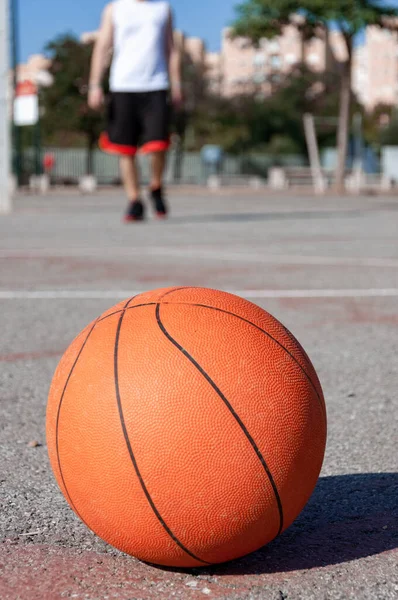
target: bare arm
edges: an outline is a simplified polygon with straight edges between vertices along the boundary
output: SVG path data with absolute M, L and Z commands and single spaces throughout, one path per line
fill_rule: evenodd
M 106 69 L 108 65 L 109 55 L 113 45 L 113 7 L 112 3 L 106 6 L 103 12 L 101 24 L 97 40 L 96 39 L 92 57 L 89 84 L 89 104 L 90 108 L 99 109 L 103 102 L 103 93 L 101 87 L 102 80 Z
M 167 52 L 169 69 L 172 97 L 173 101 L 178 107 L 182 102 L 182 92 L 181 69 L 181 50 L 176 45 L 174 40 L 173 21 L 172 13 L 170 13 L 167 29 Z

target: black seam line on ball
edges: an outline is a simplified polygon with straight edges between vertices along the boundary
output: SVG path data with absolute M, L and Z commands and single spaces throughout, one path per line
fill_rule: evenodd
M 146 303 L 133 306 L 121 309 L 112 313 L 101 318 L 100 318 L 98 322 L 101 322 L 107 319 L 116 314 L 120 314 L 126 310 L 130 310 L 141 307 L 149 306 L 153 306 L 157 303 L 155 302 L 151 302 L 153 303 Z M 132 300 L 134 299 L 132 299 L 128 301 L 128 305 Z
M 271 484 L 277 504 L 279 516 L 279 525 L 278 536 L 283 528 L 283 510 L 281 501 L 278 490 L 269 468 L 260 450 L 241 419 L 225 396 L 207 373 L 191 355 L 168 333 L 163 324 L 160 317 L 160 304 L 157 304 L 156 311 L 156 316 L 158 324 L 161 330 L 174 346 L 178 348 L 197 369 L 204 377 L 225 404 L 241 428 L 244 434 L 254 450 Z
M 129 454 L 135 471 L 143 491 L 155 515 L 165 530 L 172 539 L 183 551 L 194 559 L 204 564 L 209 565 L 213 564 L 200 558 L 187 549 L 171 530 L 166 523 L 158 511 L 146 486 L 138 466 L 130 441 L 125 421 L 121 400 L 119 381 L 118 354 L 120 334 L 124 316 L 128 306 L 126 305 L 119 319 L 116 335 L 114 354 L 114 364 L 115 388 L 119 415 L 123 433 Z
M 60 414 L 63 401 L 66 390 L 73 372 L 82 353 L 94 329 L 98 322 L 98 318 L 92 326 L 86 337 L 78 354 L 72 366 L 63 389 L 57 412 L 56 429 L 56 450 L 58 465 L 61 477 L 66 493 L 73 508 L 76 513 L 86 526 L 90 528 L 82 516 L 77 509 L 73 501 L 66 485 L 62 469 L 61 464 L 59 449 L 59 432 Z
M 175 292 L 183 290 L 194 289 L 196 289 L 194 287 L 190 286 L 182 286 L 180 287 L 176 287 L 171 289 L 166 292 L 160 297 L 158 301 L 160 302 L 166 297 L 170 295 Z
M 101 322 L 117 314 L 120 314 L 125 309 L 122 309 L 115 311 L 99 319 L 99 322 Z
M 284 350 L 289 357 L 295 362 L 307 379 L 311 385 L 320 403 L 323 414 L 325 412 L 322 400 L 311 378 L 306 371 L 300 364 L 291 352 L 282 344 L 268 332 L 254 323 L 236 314 L 226 310 L 215 307 L 210 306 L 197 303 L 192 303 L 172 302 L 168 303 L 167 302 L 163 303 L 171 305 L 176 304 L 192 306 L 209 309 L 233 316 L 240 320 L 249 324 L 255 328 L 263 333 L 277 344 L 280 348 Z

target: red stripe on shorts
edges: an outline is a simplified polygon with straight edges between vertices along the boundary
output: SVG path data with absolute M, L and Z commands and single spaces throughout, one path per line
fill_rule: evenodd
M 137 152 L 137 148 L 132 146 L 117 144 L 110 141 L 107 133 L 101 133 L 99 140 L 99 146 L 101 150 L 108 153 L 122 155 L 127 155 L 134 156 Z
M 170 146 L 170 141 L 151 141 L 146 143 L 141 146 L 139 150 L 140 154 L 145 154 L 155 152 L 161 152 L 167 150 Z

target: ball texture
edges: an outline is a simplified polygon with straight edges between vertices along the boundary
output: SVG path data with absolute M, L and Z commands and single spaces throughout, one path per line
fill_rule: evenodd
M 308 356 L 290 332 L 267 312 L 246 300 L 224 292 L 200 288 L 170 288 L 145 293 L 118 304 L 85 328 L 70 345 L 57 368 L 50 390 L 47 414 L 47 437 L 50 460 L 58 484 L 73 510 L 89 528 L 113 546 L 142 560 L 166 566 L 191 567 L 223 562 L 245 555 L 268 543 L 292 523 L 308 500 L 316 484 L 322 464 L 326 440 L 326 412 L 321 386 Z

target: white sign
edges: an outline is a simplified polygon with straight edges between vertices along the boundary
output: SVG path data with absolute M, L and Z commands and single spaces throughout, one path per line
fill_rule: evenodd
M 35 125 L 39 119 L 39 106 L 36 86 L 30 82 L 22 82 L 17 85 L 14 103 L 14 123 L 18 126 L 24 126 Z

